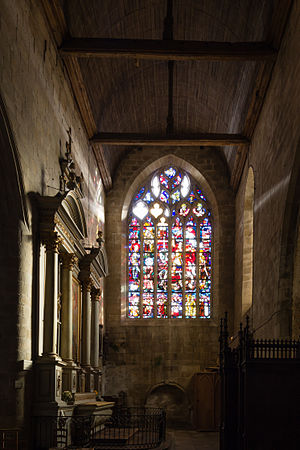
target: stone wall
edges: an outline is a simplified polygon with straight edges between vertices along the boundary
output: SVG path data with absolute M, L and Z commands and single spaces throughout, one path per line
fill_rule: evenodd
M 60 171 L 59 157 L 64 156 L 68 128 L 72 128 L 72 154 L 79 174 L 83 172 L 85 197 L 82 201 L 86 216 L 89 235 L 87 243 L 95 243 L 98 221 L 104 223 L 104 194 L 96 163 L 75 103 L 67 75 L 48 27 L 40 0 L 2 0 L 1 5 L 0 38 L 0 86 L 5 108 L 16 149 L 15 155 L 11 155 L 11 150 L 1 137 L 1 152 L 3 156 L 1 165 L 2 183 L 6 187 L 1 198 L 9 199 L 8 208 L 1 200 L 1 211 L 7 209 L 7 215 L 3 215 L 1 250 L 1 329 L 0 358 L 2 362 L 0 374 L 1 391 L 0 396 L 0 423 L 4 426 L 21 424 L 24 416 L 24 400 L 26 393 L 24 378 L 24 365 L 28 368 L 35 355 L 37 325 L 35 316 L 37 291 L 33 275 L 38 268 L 33 264 L 37 249 L 33 246 L 32 209 L 28 194 L 32 192 L 53 196 L 58 192 Z M 13 209 L 18 208 L 19 200 L 13 193 L 18 192 L 16 173 L 7 163 L 10 158 L 18 160 L 25 194 L 28 222 L 24 222 Z M 11 185 L 16 185 L 16 189 L 7 195 Z M 7 179 L 15 181 L 6 184 Z
M 230 189 L 225 164 L 217 149 L 191 149 L 187 148 L 172 150 L 155 148 L 133 149 L 120 166 L 116 175 L 112 191 L 107 196 L 106 221 L 106 242 L 109 258 L 110 275 L 106 280 L 106 309 L 107 339 L 105 355 L 105 395 L 111 395 L 123 391 L 127 393 L 129 404 L 144 404 L 147 392 L 154 386 L 161 383 L 175 383 L 189 391 L 192 375 L 208 366 L 217 364 L 218 356 L 218 335 L 219 317 L 226 310 L 232 312 L 233 300 L 234 212 L 233 195 Z M 183 167 L 199 182 L 211 206 L 213 217 L 214 236 L 213 243 L 213 312 L 211 320 L 198 320 L 188 319 L 138 320 L 126 319 L 126 236 L 127 210 L 135 190 L 142 184 L 155 169 L 169 163 Z
M 248 159 L 236 199 L 236 239 L 235 294 L 236 328 L 241 317 L 240 313 L 242 277 L 242 246 L 244 197 L 245 185 L 249 166 L 253 166 L 255 187 L 254 204 L 254 245 L 253 308 L 250 314 L 253 328 L 257 331 L 257 336 L 271 337 L 283 337 L 291 335 L 291 315 L 293 268 L 293 257 L 296 239 L 297 210 L 299 206 L 299 199 L 295 194 L 299 180 L 299 140 L 300 136 L 299 123 L 300 109 L 299 105 L 300 91 L 300 81 L 299 77 L 300 63 L 298 56 L 300 48 L 300 2 L 296 1 L 293 7 L 262 110 L 253 136 Z

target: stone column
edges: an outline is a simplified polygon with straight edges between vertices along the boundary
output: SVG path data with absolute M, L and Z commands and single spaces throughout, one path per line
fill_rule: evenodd
M 46 263 L 45 286 L 44 311 L 44 321 L 43 344 L 43 355 L 50 357 L 56 357 L 57 355 L 56 351 L 57 335 L 57 311 L 58 289 L 58 246 L 60 242 L 60 238 L 58 237 L 57 232 L 49 232 L 44 238 L 43 240 L 46 247 Z
M 72 347 L 72 333 L 73 321 L 72 288 L 72 273 L 73 267 L 77 260 L 76 256 L 71 253 L 63 253 L 62 256 L 62 299 L 61 322 L 61 355 L 64 361 L 68 362 L 73 362 Z
M 89 368 L 91 364 L 90 354 L 91 356 L 91 294 L 91 279 L 87 278 L 82 281 L 82 341 L 81 366 Z
M 90 277 L 81 278 L 82 284 L 82 334 L 81 357 L 81 365 L 83 372 L 85 382 L 83 387 L 85 392 L 92 392 L 94 389 L 94 379 L 91 368 L 91 302 L 91 281 Z
M 73 360 L 72 348 L 73 330 L 73 309 L 72 286 L 72 272 L 74 265 L 77 261 L 77 259 L 75 255 L 71 253 L 62 253 L 62 299 L 61 322 L 61 356 L 67 365 L 63 369 L 63 376 L 62 381 L 63 387 L 63 391 L 68 391 L 75 393 L 77 389 L 77 384 L 76 365 Z
M 99 320 L 100 304 L 100 300 L 101 290 L 94 287 L 93 286 L 91 290 L 92 312 L 92 321 L 91 344 L 91 364 L 95 369 L 99 369 Z

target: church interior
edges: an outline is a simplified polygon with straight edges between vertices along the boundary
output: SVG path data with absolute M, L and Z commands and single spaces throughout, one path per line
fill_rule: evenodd
M 168 445 L 168 429 L 188 429 L 216 433 L 218 448 L 196 444 L 189 448 L 231 450 L 294 450 L 299 449 L 300 285 L 300 0 L 0 0 L 0 209 L 1 213 L 0 296 L 0 447 L 21 450 L 59 448 L 150 448 L 190 450 L 187 445 Z M 154 424 L 148 434 L 145 423 Z

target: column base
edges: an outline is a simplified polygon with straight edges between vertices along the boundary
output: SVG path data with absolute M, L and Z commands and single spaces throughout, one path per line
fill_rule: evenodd
M 65 391 L 70 391 L 74 395 L 77 391 L 77 383 L 78 385 L 77 374 L 78 368 L 74 362 L 72 361 L 65 361 L 66 365 L 63 369 L 62 378 L 62 390 Z
M 94 392 L 94 371 L 91 366 L 83 366 L 82 369 L 84 370 L 85 374 L 85 392 Z
M 61 400 L 62 388 L 62 369 L 66 364 L 56 355 L 43 355 L 36 360 L 34 365 L 35 377 L 35 404 L 42 404 L 56 406 L 62 406 L 66 404 Z

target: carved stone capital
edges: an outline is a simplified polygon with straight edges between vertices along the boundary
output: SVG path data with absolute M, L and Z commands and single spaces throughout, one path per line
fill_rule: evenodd
M 62 253 L 61 255 L 62 261 L 62 265 L 63 269 L 68 269 L 66 270 L 72 271 L 75 264 L 77 263 L 78 259 L 75 255 L 74 253 Z
M 90 292 L 92 287 L 92 282 L 91 278 L 87 277 L 88 278 L 81 279 L 81 282 L 83 291 L 87 291 Z
M 92 285 L 91 292 L 91 300 L 94 301 L 100 301 L 101 294 L 101 290 L 100 288 L 96 288 L 93 286 Z
M 58 236 L 58 233 L 54 231 L 50 231 L 46 233 L 42 233 L 41 236 L 42 241 L 46 248 L 46 251 L 54 252 L 58 253 L 58 247 L 62 240 L 62 238 Z

